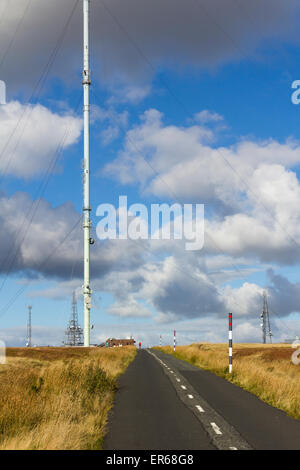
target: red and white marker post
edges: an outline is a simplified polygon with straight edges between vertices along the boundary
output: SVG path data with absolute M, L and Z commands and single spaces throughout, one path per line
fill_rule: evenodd
M 229 373 L 232 373 L 232 338 L 232 313 L 229 313 Z

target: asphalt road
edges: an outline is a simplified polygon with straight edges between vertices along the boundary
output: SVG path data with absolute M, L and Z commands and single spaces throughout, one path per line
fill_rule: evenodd
M 115 404 L 109 418 L 108 433 L 104 442 L 104 450 L 177 450 L 214 449 L 207 434 L 195 416 L 181 401 L 177 395 L 175 390 L 160 364 L 145 350 L 140 350 L 136 358 L 119 380 L 119 389 L 116 395 Z
M 108 430 L 104 443 L 104 450 L 172 450 L 255 449 L 259 450 L 292 449 L 300 449 L 300 422 L 289 417 L 284 413 L 266 404 L 253 395 L 215 375 L 170 356 L 154 350 L 149 351 L 143 350 L 138 352 L 137 357 L 119 380 L 119 388 L 116 394 L 114 407 L 109 416 Z

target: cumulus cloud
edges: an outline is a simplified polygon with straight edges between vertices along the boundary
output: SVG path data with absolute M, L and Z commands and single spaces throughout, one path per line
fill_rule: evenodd
M 128 138 L 118 160 L 106 167 L 106 173 L 117 175 L 123 183 L 134 177 L 144 189 L 146 185 L 155 196 L 159 196 L 158 187 L 164 190 L 163 181 L 167 180 L 175 192 L 185 191 L 185 196 L 202 203 L 201 197 L 209 190 L 212 202 L 235 205 L 229 212 L 212 211 L 207 219 L 204 251 L 187 253 L 182 241 L 151 241 L 109 240 L 97 243 L 92 248 L 92 268 L 93 290 L 111 293 L 116 301 L 106 310 L 108 314 L 122 318 L 153 318 L 159 323 L 189 319 L 221 317 L 231 309 L 237 317 L 254 318 L 260 312 L 262 300 L 262 287 L 242 279 L 247 275 L 263 269 L 258 262 L 292 264 L 299 260 L 299 251 L 293 240 L 300 242 L 299 225 L 299 183 L 292 168 L 299 161 L 300 151 L 296 144 L 242 142 L 224 150 L 231 163 L 244 175 L 248 175 L 247 184 L 241 190 L 237 179 L 227 167 L 228 174 L 217 167 L 216 148 L 207 143 L 214 135 L 203 126 L 193 124 L 185 127 L 164 126 L 162 116 L 157 110 L 150 110 L 142 116 L 141 124 L 128 131 L 128 135 L 135 139 L 159 174 L 153 175 Z M 34 201 L 25 193 L 17 193 L 10 197 L 0 196 L 0 223 L 7 228 L 1 235 L 1 268 L 3 273 L 10 272 L 61 280 L 59 285 L 35 292 L 36 295 L 60 298 L 73 290 L 82 277 L 82 236 L 79 215 L 70 203 L 55 207 L 44 200 Z M 270 274 L 269 298 L 274 310 L 285 316 L 298 310 L 300 286 Z M 234 279 L 244 282 L 238 289 L 227 285 Z M 58 249 L 56 245 L 68 235 L 77 220 L 78 224 Z M 278 163 L 284 154 L 289 169 Z M 288 302 L 283 294 L 284 290 L 290 298 Z M 96 113 L 96 119 L 106 119 Z M 224 194 L 231 195 L 231 199 L 224 198 Z M 184 172 L 190 164 L 190 173 Z M 179 181 L 170 178 L 176 174 Z M 202 170 L 197 174 L 199 164 Z
M 245 184 L 252 175 L 253 170 L 264 164 L 283 164 L 290 169 L 300 162 L 300 144 L 290 140 L 282 144 L 273 140 L 259 142 L 243 140 L 227 148 L 216 145 L 214 132 L 203 125 L 192 125 L 179 127 L 172 125 L 164 125 L 162 113 L 155 109 L 149 109 L 140 116 L 141 122 L 127 132 L 124 147 L 116 160 L 106 166 L 105 173 L 118 179 L 124 184 L 139 183 L 142 188 L 147 184 L 148 191 L 159 197 L 166 196 L 174 198 L 174 194 L 180 198 L 187 198 L 203 202 L 214 202 L 220 204 L 234 205 L 238 196 L 252 186 L 252 182 Z M 257 177 L 262 174 L 263 166 L 257 173 Z
M 195 318 L 209 314 L 214 314 L 224 310 L 224 305 L 220 297 L 216 287 L 203 272 L 194 270 L 192 275 L 189 275 L 188 266 L 182 267 L 174 257 L 167 257 L 164 261 L 155 265 L 148 264 L 143 270 L 145 282 L 138 295 L 151 300 L 152 304 L 159 313 L 158 321 L 167 321 L 167 319 L 190 318 Z
M 262 288 L 253 282 L 244 282 L 243 277 L 263 269 L 259 262 L 291 264 L 299 261 L 299 183 L 294 169 L 300 162 L 299 142 L 289 140 L 283 143 L 272 140 L 261 142 L 244 139 L 227 148 L 218 145 L 216 128 L 225 125 L 222 116 L 212 110 L 202 110 L 185 126 L 165 125 L 160 111 L 151 108 L 141 116 L 141 122 L 127 132 L 124 147 L 115 161 L 106 166 L 104 174 L 115 177 L 123 184 L 138 184 L 142 193 L 160 198 L 178 199 L 182 202 L 199 202 L 209 205 L 204 251 L 188 255 L 180 242 L 138 243 L 124 240 L 96 243 L 92 250 L 92 269 L 93 289 L 111 293 L 115 300 L 106 313 L 122 318 L 153 318 L 161 330 L 170 322 L 186 322 L 181 333 L 187 343 L 193 341 L 193 329 L 198 326 L 202 340 L 218 341 L 224 336 L 218 330 L 219 321 L 230 309 L 238 319 L 237 336 L 243 340 L 259 339 L 258 314 L 261 310 Z M 106 111 L 94 108 L 93 119 L 110 123 L 100 136 L 107 145 L 119 136 L 119 127 L 128 128 L 128 113 L 115 113 L 113 106 L 126 103 L 137 104 L 151 93 L 150 81 L 161 64 L 173 67 L 184 66 L 213 67 L 254 55 L 265 41 L 282 39 L 298 41 L 295 27 L 299 16 L 299 3 L 295 0 L 258 0 L 234 2 L 230 0 L 181 1 L 177 0 L 154 1 L 129 0 L 126 4 L 120 0 L 91 2 L 92 57 L 93 80 L 101 79 L 113 94 Z M 80 222 L 58 249 L 56 244 L 65 238 L 80 216 L 70 203 L 55 208 L 45 200 L 33 201 L 28 195 L 18 193 L 10 197 L 0 196 L 0 222 L 5 231 L 0 232 L 0 271 L 55 280 L 52 285 L 31 294 L 58 299 L 70 294 L 82 282 L 82 228 Z M 66 108 L 58 114 L 40 105 L 24 106 L 15 101 L 0 109 L 0 151 L 4 156 L 0 161 L 0 173 L 33 179 L 48 168 L 58 147 L 67 148 L 78 141 L 83 123 Z M 62 31 L 75 1 L 42 0 L 31 6 L 19 29 L 17 25 L 28 1 L 16 0 L 14 8 L 5 8 L 5 0 L 0 0 L 3 11 L 0 32 L 0 48 L 1 78 L 9 82 L 9 93 L 37 82 Z M 80 84 L 82 11 L 79 6 L 66 30 L 62 46 L 48 75 Z M 268 293 L 271 307 L 284 317 L 299 310 L 299 285 L 269 270 Z M 156 329 L 138 335 L 156 345 Z M 232 279 L 242 282 L 239 288 L 227 285 Z M 17 28 L 17 35 L 11 43 L 12 34 Z M 232 269 L 232 264 L 238 264 L 239 271 Z M 124 334 L 131 334 L 129 327 L 123 330 Z
M 194 203 L 204 203 L 209 214 L 206 219 L 205 232 L 205 250 L 209 253 L 221 252 L 233 257 L 252 256 L 264 262 L 296 263 L 299 259 L 300 251 L 300 213 L 299 204 L 300 188 L 297 176 L 293 169 L 300 161 L 300 145 L 290 140 L 282 144 L 273 140 L 263 142 L 247 141 L 243 140 L 229 147 L 219 147 L 209 142 L 214 140 L 214 132 L 201 125 L 190 125 L 183 127 L 164 125 L 162 113 L 152 109 L 145 112 L 141 117 L 141 123 L 128 131 L 123 149 L 115 160 L 105 167 L 104 174 L 116 178 L 123 184 L 139 184 L 141 191 L 160 198 L 165 197 L 172 201 Z
M 154 0 L 150 2 L 138 0 L 130 0 L 125 3 L 121 0 L 97 0 L 91 4 L 92 13 L 91 18 L 92 44 L 94 78 L 102 74 L 102 81 L 120 81 L 120 77 L 141 86 L 161 63 L 175 65 L 214 66 L 252 55 L 264 41 L 280 38 L 291 40 L 297 38 L 297 23 L 299 8 L 298 0 L 259 0 L 232 2 L 232 0 L 204 0 L 200 1 L 188 0 Z M 5 0 L 0 0 L 0 8 L 3 12 L 0 37 L 3 79 L 10 83 L 19 85 L 30 84 L 39 76 L 66 24 L 76 0 L 66 0 L 62 2 L 58 0 L 34 2 L 29 9 L 12 44 L 12 32 L 15 31 L 26 6 L 27 0 L 15 0 L 14 8 L 5 8 Z M 81 49 L 82 9 L 79 1 L 74 17 L 66 29 L 62 47 L 51 70 L 52 75 L 70 79 L 76 77 L 80 68 L 81 58 Z M 28 57 L 34 58 L 28 68 Z
M 201 124 L 214 123 L 219 122 L 223 120 L 223 116 L 215 112 L 212 112 L 208 110 L 204 110 L 200 112 L 195 114 L 194 116 L 194 120 L 199 122 Z
M 240 288 L 233 288 L 230 286 L 226 286 L 223 291 L 224 302 L 226 306 L 226 310 L 231 312 L 237 317 L 245 316 L 258 318 L 262 308 L 262 301 L 264 289 L 256 284 L 245 282 Z
M 22 105 L 20 102 L 12 101 L 0 107 L 0 172 L 6 176 L 11 175 L 21 178 L 33 178 L 38 176 L 47 170 L 51 172 L 55 171 L 55 166 L 52 162 L 56 160 L 56 156 L 62 151 L 78 141 L 81 133 L 82 125 L 82 120 L 71 113 L 70 111 L 63 114 L 58 114 L 39 104 L 33 105 Z
M 300 303 L 300 283 L 293 283 L 283 276 L 275 273 L 273 269 L 268 270 L 269 285 L 268 290 L 271 300 L 271 306 L 276 313 L 281 316 L 285 316 L 292 312 L 298 312 Z
M 248 213 L 239 213 L 227 216 L 221 221 L 207 221 L 206 226 L 207 233 L 211 235 L 221 251 L 237 256 L 255 256 L 265 262 L 275 261 L 284 264 L 294 264 L 299 262 L 300 250 L 300 237 L 299 226 L 300 218 L 299 203 L 300 189 L 299 182 L 295 173 L 287 170 L 281 165 L 261 165 L 252 173 L 247 194 L 252 205 Z
M 117 297 L 118 301 L 106 312 L 121 317 L 130 317 L 140 318 L 147 315 L 151 312 L 157 328 L 162 324 L 186 320 L 193 321 L 199 319 L 215 322 L 225 318 L 228 312 L 232 312 L 236 320 L 247 322 L 257 322 L 258 327 L 263 301 L 263 291 L 267 292 L 270 311 L 271 315 L 286 317 L 299 311 L 299 303 L 300 287 L 298 283 L 293 284 L 282 276 L 272 274 L 266 287 L 264 288 L 254 283 L 244 281 L 240 287 L 235 287 L 222 283 L 218 284 L 204 271 L 194 269 L 186 263 L 183 267 L 174 257 L 170 257 L 161 262 L 153 263 L 145 263 L 134 275 L 139 278 L 136 284 L 131 283 L 132 273 L 128 272 L 122 272 L 121 286 L 117 286 L 117 277 L 113 271 L 102 283 L 102 289 L 106 290 L 106 284 L 110 286 L 109 291 Z M 139 302 L 147 300 L 147 311 Z
M 111 315 L 116 316 L 123 318 L 143 318 L 152 316 L 152 312 L 146 307 L 141 303 L 137 302 L 137 300 L 130 294 L 126 300 L 116 302 L 107 308 L 106 312 Z
M 54 207 L 44 199 L 33 201 L 26 193 L 17 193 L 10 197 L 2 195 L 0 199 L 0 222 L 5 231 L 0 231 L 1 243 L 0 252 L 2 273 L 20 273 L 25 272 L 29 275 L 53 277 L 69 280 L 71 275 L 75 278 L 82 278 L 82 258 L 83 254 L 82 241 L 82 228 L 80 218 L 72 203 L 67 203 Z M 143 247 L 135 244 L 129 240 L 100 242 L 96 241 L 91 252 L 93 277 L 102 276 L 113 269 L 120 270 L 125 269 L 133 270 L 141 264 L 143 259 Z
M 71 298 L 71 293 L 75 292 L 78 299 L 82 294 L 82 280 L 77 278 L 73 278 L 73 273 L 74 271 L 72 267 L 70 275 L 70 279 L 66 280 L 60 279 L 59 283 L 53 282 L 50 281 L 50 286 L 45 287 L 43 286 L 44 282 L 41 282 L 42 285 L 39 289 L 38 282 L 34 284 L 36 285 L 29 292 L 30 298 L 37 298 L 37 297 L 50 299 L 53 300 L 64 300 L 67 298 Z M 22 281 L 18 281 L 22 284 L 26 284 L 26 280 Z M 75 265 L 77 260 L 74 260 Z
M 160 243 L 152 243 L 146 240 L 141 243 L 128 240 L 115 241 L 97 242 L 92 249 L 92 287 L 96 295 L 93 301 L 94 310 L 97 310 L 97 292 L 104 292 L 112 294 L 115 300 L 107 309 L 107 314 L 121 318 L 152 318 L 156 325 L 185 320 L 210 319 L 214 321 L 232 311 L 237 319 L 245 319 L 246 322 L 259 317 L 262 305 L 263 287 L 243 280 L 244 270 L 239 271 L 241 287 L 233 287 L 227 284 L 233 277 L 232 270 L 227 270 L 231 262 L 231 258 L 210 255 L 206 261 L 198 254 L 185 252 L 182 244 L 172 245 L 168 248 L 174 253 L 166 257 L 162 255 Z M 6 227 L 5 235 L 1 231 L 1 268 L 3 274 L 10 271 L 19 275 L 28 274 L 36 283 L 43 279 L 52 280 L 54 284 L 33 290 L 30 295 L 59 299 L 71 294 L 74 289 L 80 293 L 82 274 L 82 230 L 80 222 L 74 231 L 69 233 L 78 219 L 78 214 L 70 203 L 54 208 L 47 202 L 42 200 L 30 229 L 20 241 L 18 226 L 31 207 L 32 200 L 21 192 L 9 198 L 4 196 L 0 198 L 1 225 Z M 279 315 L 286 316 L 299 311 L 300 299 L 300 283 L 293 283 L 269 269 L 267 290 L 270 308 Z M 210 273 L 212 268 L 216 271 L 223 270 L 220 277 Z M 247 263 L 247 259 L 237 259 L 240 266 Z M 58 242 L 65 239 L 67 241 L 58 247 Z M 16 256 L 13 264 L 10 264 L 15 252 Z
M 110 91 L 111 95 L 108 100 L 108 104 L 112 105 L 119 104 L 137 104 L 143 100 L 150 95 L 151 91 L 151 87 L 148 85 L 126 85 L 120 86 L 120 85 L 116 88 L 112 87 Z
M 112 294 L 115 301 L 107 310 L 108 314 L 122 318 L 143 318 L 152 317 L 158 324 L 186 319 L 209 318 L 222 318 L 227 311 L 232 311 L 236 317 L 256 318 L 261 310 L 263 289 L 256 284 L 243 281 L 242 287 L 234 288 L 227 284 L 233 279 L 241 280 L 248 274 L 247 259 L 233 259 L 229 257 L 210 255 L 204 260 L 202 254 L 187 253 L 182 244 L 170 245 L 169 250 L 173 251 L 172 255 L 162 257 L 166 244 L 158 241 L 152 243 L 145 240 L 141 243 L 128 240 L 97 242 L 92 251 L 92 275 L 94 292 L 106 292 Z M 6 231 L 1 238 L 1 266 L 3 274 L 10 271 L 14 273 L 31 275 L 32 279 L 41 278 L 56 280 L 57 284 L 31 292 L 31 296 L 39 296 L 54 299 L 64 298 L 76 288 L 80 294 L 82 274 L 82 241 L 81 224 L 68 236 L 66 242 L 57 248 L 59 241 L 63 241 L 78 219 L 78 215 L 70 203 L 55 208 L 45 201 L 40 201 L 40 207 L 28 233 L 20 232 L 25 236 L 20 241 L 18 226 L 33 203 L 28 196 L 20 193 L 9 198 L 2 196 L 0 200 L 1 225 L 6 227 Z M 300 286 L 293 283 L 269 270 L 269 284 L 267 288 L 270 305 L 274 311 L 283 316 L 299 311 Z M 240 267 L 237 273 L 232 268 L 232 262 L 238 262 Z M 13 254 L 17 257 L 11 265 Z M 262 269 L 253 267 L 252 272 Z

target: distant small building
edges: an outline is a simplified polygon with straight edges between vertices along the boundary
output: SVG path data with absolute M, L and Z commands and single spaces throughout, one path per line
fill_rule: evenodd
M 128 339 L 120 339 L 110 338 L 106 340 L 105 345 L 107 347 L 117 347 L 130 346 L 134 346 L 135 342 L 136 341 L 132 338 Z

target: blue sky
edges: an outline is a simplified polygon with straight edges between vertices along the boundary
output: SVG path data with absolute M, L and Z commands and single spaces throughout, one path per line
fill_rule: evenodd
M 93 341 L 99 342 L 110 336 L 133 334 L 145 344 L 158 344 L 160 331 L 169 342 L 173 328 L 177 328 L 179 343 L 200 340 L 221 341 L 226 339 L 226 313 L 232 309 L 236 322 L 236 338 L 240 341 L 260 341 L 259 317 L 264 289 L 268 292 L 273 332 L 277 342 L 300 333 L 299 232 L 300 107 L 291 103 L 292 81 L 300 79 L 299 62 L 300 44 L 296 34 L 299 17 L 297 2 L 262 1 L 226 0 L 202 1 L 202 7 L 196 7 L 197 1 L 154 2 L 150 11 L 147 2 L 130 0 L 127 10 L 119 0 L 91 2 L 92 121 L 91 130 L 91 198 L 94 230 L 97 224 L 96 207 L 103 202 L 118 205 L 119 195 L 127 195 L 129 204 L 137 202 L 147 204 L 168 202 L 205 203 L 206 233 L 204 250 L 188 254 L 180 242 L 160 243 L 123 241 L 103 242 L 97 239 L 93 251 L 92 267 L 94 302 L 92 311 Z M 82 323 L 82 304 L 80 289 L 82 282 L 82 236 L 80 223 L 76 225 L 82 206 L 82 186 L 81 163 L 83 153 L 81 69 L 81 2 L 70 0 L 48 2 L 41 0 L 36 10 L 27 0 L 18 0 L 18 7 L 13 9 L 6 0 L 0 0 L 0 78 L 7 84 L 7 104 L 0 107 L 0 146 L 1 222 L 0 337 L 10 345 L 25 345 L 27 304 L 33 304 L 34 341 L 38 344 L 60 344 L 70 313 L 72 291 L 77 288 L 80 319 Z M 50 55 L 59 41 L 56 56 Z M 60 249 L 55 247 L 67 236 Z M 51 67 L 44 69 L 50 57 Z

